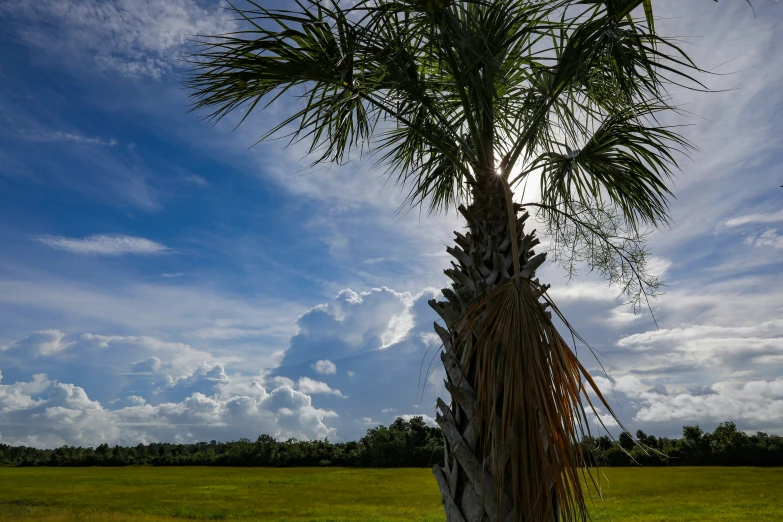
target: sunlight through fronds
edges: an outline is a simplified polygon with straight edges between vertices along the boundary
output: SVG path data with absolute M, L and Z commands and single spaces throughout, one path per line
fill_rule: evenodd
M 699 70 L 676 44 L 655 34 L 650 0 L 551 0 L 547 1 L 363 0 L 349 5 L 335 1 L 297 0 L 295 9 L 272 9 L 251 0 L 243 7 L 229 4 L 245 27 L 225 35 L 200 37 L 201 48 L 190 60 L 194 73 L 186 80 L 196 109 L 207 109 L 207 117 L 216 121 L 239 108 L 245 112 L 240 121 L 287 93 L 299 99 L 294 109 L 259 139 L 284 136 L 292 142 L 305 140 L 316 163 L 349 161 L 351 154 L 376 154 L 392 178 L 409 190 L 408 205 L 428 204 L 431 212 L 449 209 L 468 197 L 468 188 L 483 168 L 499 169 L 507 176 L 515 167 L 524 171 L 563 145 L 577 149 L 579 138 L 597 127 L 611 131 L 613 143 L 658 142 L 664 137 L 680 143 L 672 128 L 663 137 L 659 128 L 640 121 L 634 127 L 612 124 L 669 106 L 665 85 L 675 83 L 704 88 L 689 72 Z M 601 187 L 610 191 L 628 216 L 657 224 L 663 217 L 664 197 L 662 159 L 675 167 L 674 158 L 654 145 L 641 154 L 632 173 L 642 172 L 652 192 L 628 181 L 627 170 L 586 169 L 585 162 L 560 162 L 543 181 L 557 186 L 563 179 L 587 175 L 591 183 L 577 183 L 582 198 L 597 198 Z M 635 20 L 631 12 L 643 6 L 644 20 Z

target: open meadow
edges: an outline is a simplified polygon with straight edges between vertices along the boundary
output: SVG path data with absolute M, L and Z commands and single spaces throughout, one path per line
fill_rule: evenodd
M 213 520 L 232 519 L 275 521 L 359 522 L 372 521 L 445 521 L 436 484 L 429 469 L 266 468 L 162 467 L 96 468 L 0 468 L 0 522 L 56 522 L 74 520 L 97 522 L 158 522 L 176 518 Z M 608 468 L 601 470 L 605 509 L 600 502 L 592 503 L 591 517 L 597 521 L 669 522 L 674 521 L 783 521 L 783 468 L 717 468 L 701 467 L 696 468 Z

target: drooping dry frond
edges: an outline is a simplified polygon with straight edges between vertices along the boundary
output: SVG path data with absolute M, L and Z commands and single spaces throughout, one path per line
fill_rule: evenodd
M 585 492 L 580 481 L 580 472 L 592 479 L 579 443 L 589 431 L 586 415 L 590 409 L 597 417 L 598 413 L 587 393 L 583 378 L 612 416 L 615 416 L 593 380 L 561 336 L 539 300 L 542 296 L 562 319 L 559 309 L 545 296 L 547 287 L 525 278 L 518 284 L 511 280 L 471 306 L 452 333 L 451 346 L 470 346 L 475 357 L 476 435 L 491 434 L 482 440 L 477 438 L 477 445 L 490 460 L 498 499 L 503 498 L 502 491 L 512 500 L 516 514 L 513 520 L 535 521 L 554 520 L 554 510 L 559 508 L 561 521 L 586 520 Z M 556 506 L 552 501 L 552 488 L 555 494 Z

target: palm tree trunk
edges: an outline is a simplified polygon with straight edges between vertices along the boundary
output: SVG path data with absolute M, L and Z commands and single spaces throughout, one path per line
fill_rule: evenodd
M 444 344 L 445 351 L 440 354 L 446 373 L 445 385 L 453 400 L 447 405 L 439 398 L 436 404 L 439 410 L 436 419 L 444 434 L 444 467 L 435 465 L 433 472 L 439 486 L 448 522 L 543 522 L 526 520 L 512 509 L 512 491 L 507 486 L 497 499 L 496 480 L 488 460 L 483 458 L 477 440 L 479 435 L 492 437 L 492 434 L 478 434 L 474 432 L 475 396 L 474 391 L 477 387 L 473 365 L 475 357 L 467 346 L 452 346 L 450 334 L 471 303 L 514 277 L 513 258 L 506 201 L 501 192 L 495 189 L 493 196 L 475 197 L 469 208 L 459 207 L 460 212 L 466 218 L 468 231 L 465 235 L 456 232 L 456 247 L 446 249 L 455 260 L 445 272 L 452 281 L 451 288 L 442 289 L 445 301 L 430 300 L 429 304 L 445 322 L 447 329 L 435 324 L 435 329 Z M 536 270 L 545 260 L 545 253 L 535 255 L 533 249 L 539 242 L 534 236 L 535 231 L 525 235 L 524 225 L 529 213 L 518 214 L 523 208 L 515 203 L 513 215 L 517 226 L 519 260 L 522 277 L 532 279 Z M 558 519 L 556 501 L 552 495 L 554 519 Z M 504 480 L 505 486 L 511 484 L 511 480 Z M 517 444 L 526 444 L 521 439 Z

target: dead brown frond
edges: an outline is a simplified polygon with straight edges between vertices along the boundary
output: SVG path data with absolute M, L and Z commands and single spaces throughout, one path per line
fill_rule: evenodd
M 580 481 L 580 472 L 596 486 L 581 450 L 580 441 L 589 430 L 584 401 L 597 417 L 598 412 L 588 396 L 583 378 L 610 413 L 614 414 L 591 377 L 561 336 L 539 300 L 542 296 L 574 334 L 570 326 L 546 295 L 546 288 L 524 277 L 517 283 L 512 279 L 472 305 L 452 331 L 452 347 L 464 346 L 473 352 L 462 359 L 470 361 L 476 396 L 476 424 L 477 446 L 492 467 L 492 475 L 496 477 L 497 499 L 511 498 L 516 521 L 553 521 L 556 509 L 562 521 L 586 520 L 587 513 L 583 486 Z M 505 510 L 498 506 L 499 515 Z

